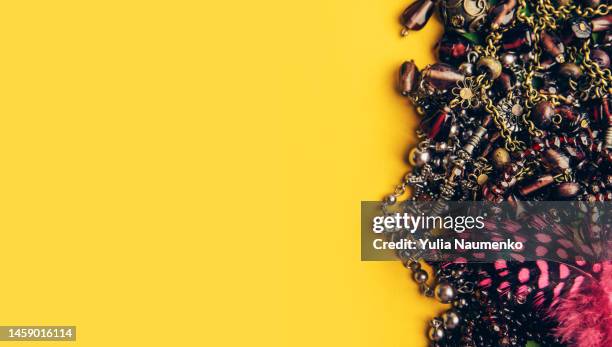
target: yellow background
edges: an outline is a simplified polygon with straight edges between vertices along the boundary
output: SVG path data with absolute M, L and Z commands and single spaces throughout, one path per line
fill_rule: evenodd
M 359 201 L 377 199 L 390 191 L 407 169 L 402 157 L 414 140 L 415 113 L 393 89 L 397 68 L 403 60 L 413 58 L 420 67 L 433 60 L 432 48 L 442 28 L 435 19 L 422 31 L 401 39 L 397 17 L 410 0 L 214 1 L 39 1 L 2 1 L 0 8 L 0 213 L 2 281 L 0 296 L 0 325 L 77 325 L 77 343 L 20 343 L 24 345 L 143 346 L 423 346 L 426 320 L 442 308 L 422 297 L 399 263 L 364 263 L 359 260 Z

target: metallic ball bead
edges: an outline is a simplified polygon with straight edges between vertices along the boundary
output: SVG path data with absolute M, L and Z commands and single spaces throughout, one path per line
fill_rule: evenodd
M 459 71 L 468 77 L 473 75 L 475 69 L 474 64 L 470 63 L 462 63 L 459 67 Z
M 428 273 L 425 271 L 421 269 L 414 272 L 413 277 L 416 282 L 420 284 L 426 282 L 428 278 Z
M 431 164 L 432 164 L 433 167 L 437 168 L 441 166 L 443 161 L 442 159 L 438 157 L 439 158 L 434 158 Z
M 504 67 L 509 67 L 514 65 L 518 59 L 516 55 L 512 53 L 505 53 L 499 58 L 501 58 L 501 62 Z
M 443 339 L 444 337 L 444 330 L 441 328 L 436 328 L 432 327 L 429 331 L 429 336 L 430 340 L 435 341 L 439 341 Z
M 444 152 L 448 150 L 448 144 L 445 142 L 438 142 L 437 144 L 436 142 L 435 148 L 436 152 Z
M 454 124 L 450 127 L 449 134 L 450 137 L 455 136 L 459 133 L 459 127 L 456 125 Z
M 507 165 L 510 161 L 510 157 L 509 153 L 505 149 L 500 147 L 495 150 L 492 155 L 493 163 L 494 167 L 498 169 L 500 169 Z
M 415 164 L 417 167 L 421 167 L 428 163 L 431 159 L 431 154 L 426 150 L 416 150 L 414 154 L 414 160 Z
M 449 310 L 443 314 L 442 318 L 444 322 L 444 326 L 449 329 L 452 329 L 458 326 L 460 321 L 460 318 L 456 311 L 452 310 Z
M 396 196 L 394 195 L 389 195 L 385 197 L 385 202 L 389 204 L 394 204 L 396 201 Z
M 441 164 L 443 167 L 447 167 L 452 160 L 451 161 L 450 155 L 446 155 L 446 157 L 445 155 L 443 159 L 442 157 Z
M 531 52 L 521 54 L 520 57 L 523 62 L 527 63 L 534 59 L 535 59 L 535 57 L 534 53 L 530 51 Z
M 453 287 L 449 284 L 445 283 L 438 283 L 440 284 L 436 285 L 435 292 L 436 297 L 440 302 L 444 303 L 448 303 L 452 301 L 455 296 L 455 292 Z
M 461 298 L 457 300 L 453 303 L 453 307 L 454 306 L 458 308 L 464 308 L 468 306 L 468 302 L 465 298 Z

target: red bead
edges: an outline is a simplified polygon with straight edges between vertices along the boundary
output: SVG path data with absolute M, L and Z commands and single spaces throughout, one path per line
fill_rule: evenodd
M 425 117 L 422 121 L 420 125 L 421 130 L 427 134 L 430 139 L 438 141 L 447 139 L 449 135 L 453 117 L 449 108 L 445 108 L 438 111 L 432 115 Z
M 519 26 L 514 28 L 507 31 L 502 38 L 502 49 L 509 51 L 521 52 L 530 49 L 533 44 L 533 34 L 529 28 L 524 26 Z
M 537 152 L 541 151 L 544 147 L 541 143 L 536 143 L 536 144 L 532 146 L 533 150 Z
M 439 60 L 444 62 L 449 63 L 457 62 L 465 60 L 469 51 L 471 47 L 470 43 L 463 37 L 455 33 L 450 32 L 446 32 L 438 43 L 437 46 L 438 56 Z

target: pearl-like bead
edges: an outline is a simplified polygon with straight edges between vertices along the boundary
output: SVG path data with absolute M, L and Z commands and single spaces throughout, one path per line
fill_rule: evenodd
M 517 56 L 512 53 L 507 53 L 509 52 L 505 53 L 501 56 L 501 62 L 504 67 L 509 67 L 515 64 L 516 60 L 517 60 Z
M 421 167 L 428 163 L 429 162 L 431 158 L 431 154 L 426 150 L 416 150 L 414 153 L 414 160 L 415 164 L 417 167 Z
M 510 157 L 509 153 L 505 149 L 500 147 L 495 150 L 492 155 L 493 159 L 493 165 L 498 169 L 500 169 L 510 162 Z
M 459 67 L 459 71 L 463 73 L 464 75 L 468 76 L 472 76 L 474 73 L 474 64 L 470 63 L 462 63 Z

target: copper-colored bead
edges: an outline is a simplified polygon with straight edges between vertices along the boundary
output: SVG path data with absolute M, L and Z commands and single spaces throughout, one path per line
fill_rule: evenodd
M 546 31 L 542 31 L 541 36 L 540 34 L 542 49 L 544 50 L 552 56 L 553 56 L 558 63 L 562 63 L 566 60 L 563 55 L 565 51 L 564 45 L 557 36 Z
M 583 72 L 582 70 L 577 64 L 573 63 L 564 63 L 559 67 L 559 71 L 560 75 L 566 78 L 570 78 L 576 80 L 582 76 Z
M 552 122 L 553 117 L 555 113 L 554 107 L 552 103 L 548 101 L 540 101 L 535 107 L 532 113 L 532 119 L 537 126 L 544 128 L 548 128 Z
M 423 78 L 435 89 L 442 91 L 446 90 L 451 87 L 456 85 L 457 82 L 464 80 L 465 76 L 458 70 L 452 66 L 445 64 L 441 63 L 437 63 L 430 66 L 430 67 L 423 71 Z
M 538 190 L 547 186 L 554 182 L 554 179 L 552 175 L 547 175 L 539 177 L 535 182 L 534 182 L 523 187 L 519 189 L 519 193 L 524 196 L 530 195 Z
M 578 183 L 574 182 L 564 182 L 555 187 L 555 192 L 557 196 L 565 199 L 572 198 L 576 196 L 577 196 L 580 191 L 580 186 Z
M 417 0 L 407 7 L 402 14 L 400 18 L 401 24 L 406 28 L 402 31 L 402 35 L 406 35 L 409 30 L 417 31 L 423 28 L 433 14 L 435 6 L 435 2 L 432 0 Z
M 581 4 L 585 7 L 595 8 L 599 6 L 602 2 L 602 0 L 580 0 Z
M 419 71 L 413 60 L 404 62 L 401 66 L 399 74 L 399 89 L 401 94 L 405 96 L 409 95 L 414 89 L 417 83 L 419 75 Z
M 543 154 L 543 158 L 546 165 L 550 168 L 555 171 L 563 171 L 569 169 L 569 159 L 564 155 L 552 149 L 547 149 Z
M 495 6 L 490 9 L 489 15 L 491 26 L 491 28 L 495 30 L 506 26 L 511 23 L 514 18 L 516 11 L 517 0 L 506 0 L 499 3 Z

